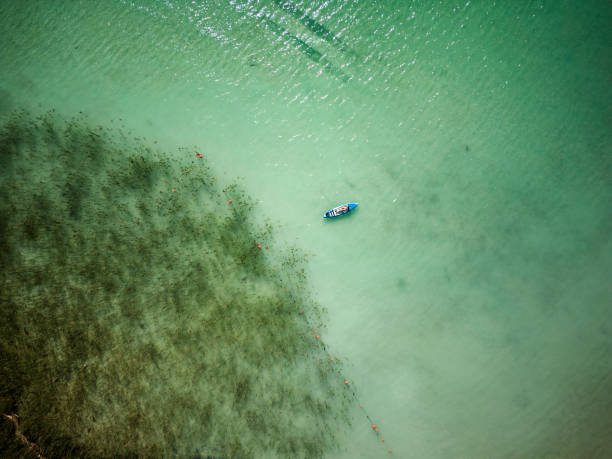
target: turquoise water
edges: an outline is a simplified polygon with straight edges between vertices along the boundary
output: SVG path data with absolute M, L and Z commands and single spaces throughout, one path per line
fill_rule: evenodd
M 337 451 L 326 448 L 325 457 L 381 457 L 391 448 L 395 457 L 605 457 L 611 455 L 612 323 L 609 312 L 612 294 L 611 197 L 611 10 L 606 2 L 475 3 L 314 1 L 301 3 L 276 1 L 178 2 L 113 1 L 92 4 L 35 1 L 24 4 L 2 2 L 3 47 L 0 53 L 0 111 L 4 116 L 17 107 L 40 113 L 53 109 L 66 118 L 83 112 L 93 124 L 122 129 L 181 162 L 180 146 L 201 150 L 221 187 L 239 177 L 256 204 L 253 220 L 270 220 L 275 228 L 276 245 L 269 256 L 288 245 L 298 247 L 311 256 L 305 268 L 308 294 L 328 311 L 320 339 L 344 363 L 343 374 L 354 385 L 358 400 L 381 431 L 376 436 L 363 412 L 351 410 L 352 425 L 338 421 Z M 334 222 L 321 221 L 321 212 L 348 200 L 361 203 L 353 215 Z M 149 327 L 180 319 L 154 315 Z M 257 442 L 256 456 L 266 457 L 265 446 Z M 197 421 L 183 418 L 172 423 L 188 425 Z M 181 368 L 180 352 L 172 368 Z

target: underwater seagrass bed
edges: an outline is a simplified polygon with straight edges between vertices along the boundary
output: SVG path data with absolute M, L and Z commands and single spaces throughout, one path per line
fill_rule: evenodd
M 130 137 L 120 129 L 92 125 L 83 115 L 67 121 L 52 111 L 38 117 L 16 110 L 0 122 L 0 407 L 3 414 L 19 416 L 19 433 L 38 446 L 44 456 L 124 456 L 319 457 L 335 446 L 335 434 L 348 424 L 348 407 L 352 391 L 344 385 L 337 358 L 333 363 L 324 345 L 314 338 L 312 328 L 321 326 L 320 308 L 308 295 L 304 270 L 305 256 L 292 248 L 270 256 L 272 225 L 254 223 L 252 201 L 236 183 L 221 189 L 196 149 L 183 149 L 171 156 L 147 146 L 145 139 Z M 14 441 L 15 453 L 31 454 L 23 442 Z

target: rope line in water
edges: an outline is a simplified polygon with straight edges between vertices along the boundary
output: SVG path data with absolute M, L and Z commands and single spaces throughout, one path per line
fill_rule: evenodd
M 350 390 L 353 399 L 355 403 L 359 403 L 359 406 L 372 429 L 376 435 L 376 438 L 379 439 L 381 443 L 385 443 L 385 446 L 388 447 L 388 443 L 385 439 L 380 433 L 379 429 L 373 420 L 364 407 L 362 403 L 360 403 L 356 393 L 351 389 Z M 319 340 L 320 336 L 317 334 L 317 330 L 313 330 L 314 335 L 316 340 Z M 350 386 L 349 380 L 344 378 L 344 383 L 346 387 Z M 304 311 L 300 310 L 298 314 L 304 316 Z M 321 344 L 324 350 L 327 351 L 326 347 L 322 342 Z M 388 453 L 392 453 L 393 449 L 387 448 Z M 330 362 L 335 362 L 335 358 L 331 357 Z
M 354 402 L 359 404 L 359 406 L 372 429 L 381 443 L 384 443 L 388 453 L 392 453 L 392 449 L 388 447 L 388 442 L 381 436 L 379 429 L 361 403 L 359 403 L 359 400 L 355 392 L 350 388 L 352 396 Z M 316 329 L 310 327 L 316 340 L 320 343 L 324 350 L 327 352 L 327 348 L 323 343 L 319 341 L 320 337 Z M 255 240 L 255 244 L 258 249 L 262 249 L 261 243 Z M 350 386 L 349 380 L 343 378 L 346 387 Z M 298 313 L 306 318 L 303 310 L 299 310 Z M 234 202 L 231 198 L 226 202 L 230 205 Z M 299 307 L 294 297 L 293 301 L 297 308 L 299 309 Z M 330 362 L 335 362 L 334 358 L 330 356 Z M 272 267 L 272 271 L 276 271 L 276 268 Z M 308 324 L 311 325 L 310 321 L 306 319 Z M 202 157 L 196 153 L 196 156 Z

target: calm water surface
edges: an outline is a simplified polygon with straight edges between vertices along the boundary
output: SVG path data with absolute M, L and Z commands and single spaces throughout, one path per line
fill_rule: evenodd
M 612 453 L 612 321 L 610 313 L 612 259 L 611 106 L 611 7 L 604 1 L 466 2 L 387 1 L 138 1 L 95 2 L 1 2 L 0 109 L 4 114 L 18 106 L 38 111 L 53 108 L 69 116 L 81 111 L 104 126 L 119 122 L 164 148 L 195 144 L 202 148 L 221 181 L 240 176 L 257 203 L 260 216 L 278 224 L 277 243 L 298 245 L 312 256 L 307 268 L 312 294 L 329 311 L 322 339 L 344 360 L 362 404 L 381 431 L 377 437 L 365 415 L 355 409 L 352 428 L 340 438 L 340 450 L 328 457 L 383 457 L 391 447 L 394 457 L 609 457 Z M 341 221 L 327 222 L 320 218 L 322 211 L 347 200 L 361 203 L 357 212 Z

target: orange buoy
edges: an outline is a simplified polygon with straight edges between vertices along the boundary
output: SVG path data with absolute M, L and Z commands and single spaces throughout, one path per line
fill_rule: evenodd
M 376 429 L 376 433 L 380 432 L 379 431 L 379 429 Z
M 333 357 L 329 359 L 331 360 L 329 361 L 332 361 L 333 363 L 334 359 Z
M 172 192 L 176 192 L 176 191 L 173 187 Z
M 390 449 L 387 451 L 390 453 L 392 453 L 392 450 Z
M 317 335 L 314 337 L 318 340 L 319 339 L 319 335 Z
M 385 438 L 381 439 L 381 443 L 382 442 L 386 441 L 383 439 Z
M 360 408 L 363 408 L 363 404 L 360 404 Z
M 302 315 L 303 313 L 303 311 L 299 311 L 299 314 Z
M 344 382 L 345 385 L 348 385 L 349 383 L 346 379 Z
M 231 198 L 228 202 L 230 205 L 232 202 Z
M 256 246 L 260 249 L 263 247 L 260 245 Z M 230 202 L 231 202 L 231 201 L 230 200 Z
M 376 425 L 374 425 L 372 426 L 373 430 L 376 430 Z

